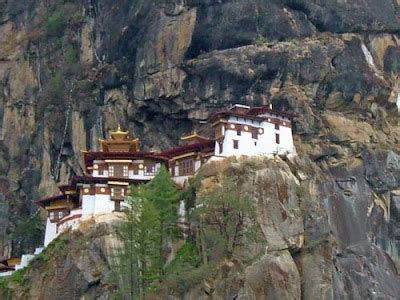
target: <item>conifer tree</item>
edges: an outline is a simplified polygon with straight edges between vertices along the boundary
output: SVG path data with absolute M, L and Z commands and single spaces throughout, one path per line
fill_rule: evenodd
M 160 265 L 164 267 L 165 261 L 164 248 L 164 244 L 167 238 L 177 236 L 178 232 L 177 219 L 178 221 L 178 212 L 179 202 L 178 204 L 179 194 L 176 185 L 172 180 L 168 172 L 165 167 L 161 167 L 154 179 L 145 187 L 145 197 L 159 210 L 159 249 Z
M 138 297 L 144 298 L 146 291 L 151 288 L 152 284 L 162 279 L 165 264 L 164 245 L 167 238 L 174 237 L 178 231 L 177 223 L 178 217 L 178 191 L 167 170 L 163 167 L 159 171 L 153 180 L 148 185 L 131 186 L 129 196 L 126 200 L 123 211 L 124 215 L 124 222 L 119 226 L 118 231 L 119 236 L 122 242 L 122 246 L 117 256 L 117 270 L 122 295 L 130 295 L 131 300 Z
M 121 295 L 125 295 L 129 294 L 131 299 L 138 297 L 142 298 L 146 290 L 150 287 L 152 283 L 160 279 L 162 266 L 160 266 L 159 249 L 158 244 L 160 239 L 159 234 L 159 225 L 160 221 L 159 212 L 155 206 L 143 195 L 143 186 L 136 187 L 132 186 L 130 189 L 130 195 L 126 200 L 126 204 L 123 210 L 125 220 L 118 229 L 118 233 L 122 242 L 122 247 L 117 256 L 117 261 L 118 265 L 116 269 L 120 276 Z

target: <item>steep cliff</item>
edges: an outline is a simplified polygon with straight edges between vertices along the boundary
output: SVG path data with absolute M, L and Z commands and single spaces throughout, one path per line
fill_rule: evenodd
M 399 169 L 400 156 L 391 151 L 363 149 L 361 156 L 338 163 L 332 161 L 319 165 L 307 158 L 286 159 L 281 157 L 221 161 L 206 165 L 196 180 L 201 183 L 198 195 L 220 184 L 222 176 L 232 173 L 240 178 L 240 190 L 250 195 L 249 199 L 256 207 L 256 218 L 247 221 L 248 225 L 258 227 L 260 237 L 253 241 L 251 247 L 245 247 L 228 260 L 211 259 L 217 254 L 210 252 L 210 263 L 213 271 L 202 275 L 200 269 L 193 278 L 193 273 L 178 273 L 178 277 L 167 278 L 151 299 L 285 299 L 397 299 L 400 291 L 399 259 L 398 255 L 400 246 L 397 232 L 399 225 L 399 194 L 392 186 L 398 187 L 400 182 Z M 11 279 L 9 294 L 19 299 L 95 299 L 111 299 L 117 292 L 113 262 L 120 244 L 115 233 L 116 219 L 107 225 L 102 218 L 84 222 L 78 231 L 63 235 L 52 243 L 30 266 L 22 275 Z M 376 164 L 389 166 L 386 172 L 376 172 Z
M 187 0 L 129 1 L 125 0 L 55 1 L 36 0 L 22 1 L 1 0 L 0 5 L 0 187 L 0 256 L 7 256 L 11 250 L 11 235 L 20 220 L 32 215 L 37 208 L 30 201 L 44 195 L 55 193 L 57 184 L 66 183 L 71 175 L 81 173 L 80 150 L 99 147 L 96 141 L 119 123 L 140 137 L 144 149 L 160 149 L 176 143 L 180 135 L 194 127 L 199 127 L 213 109 L 236 103 L 253 105 L 273 103 L 275 107 L 289 109 L 300 114 L 295 127 L 296 143 L 300 157 L 308 162 L 296 176 L 312 178 L 321 172 L 325 177 L 311 189 L 318 197 L 318 214 L 302 215 L 306 237 L 318 240 L 320 235 L 332 233 L 336 245 L 326 251 L 335 259 L 334 270 L 327 269 L 336 293 L 350 293 L 352 286 L 367 291 L 376 282 L 384 284 L 371 297 L 395 296 L 396 283 L 384 250 L 396 261 L 399 255 L 399 152 L 400 130 L 399 122 L 400 92 L 399 2 L 390 0 L 320 1 L 306 0 Z M 298 272 L 305 272 L 302 284 L 316 287 L 315 281 L 321 280 L 321 273 L 313 273 L 312 264 L 323 266 L 326 252 L 316 251 L 302 257 L 309 262 Z M 299 167 L 295 164 L 291 172 L 296 173 Z

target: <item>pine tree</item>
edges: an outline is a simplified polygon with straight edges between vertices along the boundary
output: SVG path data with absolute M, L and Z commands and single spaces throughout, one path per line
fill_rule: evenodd
M 122 298 L 129 295 L 131 299 L 139 297 L 143 299 L 147 291 L 151 288 L 153 283 L 162 280 L 164 267 L 166 261 L 163 249 L 165 242 L 168 238 L 173 238 L 178 232 L 177 222 L 178 218 L 178 205 L 179 193 L 166 168 L 161 168 L 153 180 L 148 185 L 131 186 L 129 196 L 124 204 L 124 222 L 119 226 L 118 231 L 119 236 L 122 242 L 122 246 L 117 255 L 117 262 L 115 270 L 119 279 Z
M 160 279 L 161 270 L 158 244 L 160 239 L 159 235 L 160 219 L 159 211 L 147 198 L 143 196 L 143 186 L 136 187 L 132 186 L 130 190 L 130 195 L 126 200 L 123 211 L 124 215 L 124 221 L 119 227 L 117 231 L 122 242 L 122 248 L 118 251 L 116 271 L 120 278 L 120 293 L 122 297 L 129 295 L 131 300 L 138 297 L 143 298 L 146 290 L 150 287 L 152 283 Z
M 154 179 L 145 187 L 145 196 L 158 210 L 160 214 L 159 225 L 159 249 L 160 265 L 164 266 L 166 261 L 163 249 L 166 240 L 170 237 L 172 238 L 177 236 L 179 231 L 177 224 L 178 217 L 179 197 L 179 193 L 175 183 L 171 179 L 169 174 L 165 167 L 161 167 Z

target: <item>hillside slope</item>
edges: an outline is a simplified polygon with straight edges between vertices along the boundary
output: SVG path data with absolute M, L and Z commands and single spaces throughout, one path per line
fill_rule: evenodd
M 256 216 L 246 225 L 259 227 L 259 238 L 235 254 L 231 259 L 215 259 L 217 248 L 209 252 L 211 271 L 204 273 L 200 269 L 186 269 L 175 276 L 167 276 L 151 299 L 293 299 L 397 299 L 400 292 L 400 284 L 397 231 L 399 224 L 398 194 L 389 191 L 390 185 L 399 185 L 400 176 L 397 169 L 384 173 L 369 173 L 374 164 L 394 164 L 399 162 L 400 156 L 388 151 L 372 151 L 365 148 L 360 158 L 355 158 L 345 164 L 318 166 L 309 159 L 299 158 L 290 160 L 277 157 L 272 159 L 245 159 L 238 162 L 234 159 L 207 164 L 196 179 L 201 185 L 198 195 L 221 184 L 222 176 L 233 173 L 240 178 L 239 190 L 250 195 L 249 200 L 256 208 Z M 85 221 L 78 231 L 61 235 L 20 275 L 12 277 L 8 293 L 19 299 L 112 299 L 118 289 L 114 280 L 119 277 L 113 263 L 119 244 L 115 231 L 116 220 L 107 225 L 101 217 L 93 221 Z M 382 190 L 389 190 L 380 196 L 375 193 L 376 185 Z M 386 187 L 379 184 L 387 181 Z M 195 228 L 195 222 L 190 227 Z

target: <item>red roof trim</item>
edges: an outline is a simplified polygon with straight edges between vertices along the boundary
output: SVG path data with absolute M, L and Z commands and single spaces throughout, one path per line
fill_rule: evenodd
M 71 216 L 69 215 L 65 217 L 60 220 L 59 219 L 58 225 L 61 225 L 66 222 L 69 221 L 76 219 L 78 219 L 82 217 L 82 214 L 75 214 L 77 215 L 73 215 Z
M 209 122 L 214 122 L 215 120 L 224 116 L 235 116 L 248 118 L 256 120 L 263 120 L 267 118 L 263 117 L 258 116 L 258 115 L 266 113 L 274 114 L 278 116 L 281 116 L 286 117 L 292 119 L 298 116 L 297 114 L 284 111 L 280 111 L 272 109 L 266 106 L 262 106 L 258 107 L 252 107 L 246 110 L 245 107 L 243 110 L 247 112 L 232 111 L 231 109 L 225 109 L 218 111 L 214 112 L 209 118 Z
M 49 202 L 57 200 L 65 199 L 68 196 L 64 194 L 59 194 L 61 195 L 56 195 L 49 197 L 44 198 L 34 201 L 34 203 L 35 203 L 43 208 L 45 208 L 45 206 L 44 202 L 50 201 Z
M 84 176 L 74 176 L 71 181 L 71 185 L 76 186 L 77 184 L 94 183 L 105 183 L 109 181 L 118 181 L 127 182 L 132 184 L 137 183 L 145 183 L 149 181 L 150 180 L 143 180 L 124 178 L 104 177 Z
M 183 145 L 172 148 L 160 153 L 164 156 L 171 158 L 178 155 L 190 152 L 194 152 L 192 151 L 197 150 L 199 151 L 205 149 L 210 148 L 210 150 L 214 148 L 215 142 L 214 140 L 210 140 L 206 141 L 200 142 L 193 144 Z
M 90 159 L 103 158 L 101 159 L 114 158 L 127 158 L 131 159 L 140 158 L 152 158 L 152 159 L 165 161 L 167 159 L 153 152 L 105 152 L 99 151 L 97 152 L 84 152 L 84 154 L 85 158 L 89 157 Z

